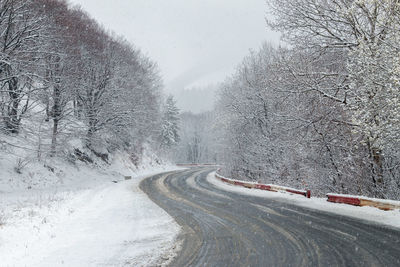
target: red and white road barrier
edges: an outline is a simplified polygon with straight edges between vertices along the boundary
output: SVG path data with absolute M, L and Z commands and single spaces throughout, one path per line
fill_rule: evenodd
M 222 176 L 217 173 L 215 173 L 215 177 L 224 182 L 227 183 L 244 187 L 270 191 L 276 192 L 279 191 L 288 192 L 290 193 L 302 195 L 308 198 L 312 197 L 311 196 L 311 191 L 309 190 L 300 190 L 292 188 L 281 186 L 269 184 L 263 184 L 252 182 L 251 182 L 236 180 L 228 178 Z
M 213 163 L 205 163 L 201 164 L 193 163 L 177 163 L 179 164 L 175 164 L 179 167 L 206 167 L 211 166 L 209 167 L 213 166 L 217 167 L 220 165 Z
M 357 206 L 369 206 L 378 208 L 382 210 L 389 210 L 400 209 L 400 201 L 389 200 L 381 199 L 369 198 L 361 196 L 357 196 L 338 194 L 329 193 L 328 195 L 327 193 L 327 201 L 336 203 L 340 203 L 352 205 Z
M 358 196 L 339 194 L 330 193 L 326 195 L 327 197 L 327 201 L 329 202 L 347 204 L 357 206 L 368 206 L 377 208 L 383 210 L 389 210 L 400 209 L 400 201 L 388 200 L 382 199 L 370 198 L 362 196 Z M 299 190 L 297 189 L 269 184 L 263 184 L 238 180 L 233 179 L 224 177 L 217 173 L 221 170 L 219 168 L 215 174 L 216 178 L 226 183 L 230 184 L 244 187 L 270 191 L 276 192 L 281 191 L 287 192 L 295 194 L 299 194 L 309 198 L 311 197 L 311 190 Z

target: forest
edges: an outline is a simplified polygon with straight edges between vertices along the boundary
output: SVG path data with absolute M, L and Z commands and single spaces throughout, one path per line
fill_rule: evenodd
M 266 24 L 273 29 L 282 33 L 283 45 L 277 46 L 266 43 L 259 50 L 251 52 L 237 68 L 236 72 L 224 82 L 220 88 L 216 108 L 216 120 L 220 158 L 225 174 L 240 179 L 255 180 L 312 189 L 320 195 L 331 191 L 341 193 L 364 195 L 383 198 L 400 199 L 400 156 L 399 152 L 400 114 L 399 90 L 400 72 L 400 2 L 392 0 L 294 0 L 287 1 L 268 0 L 269 19 Z
M 139 164 L 145 149 L 176 162 L 217 163 L 224 166 L 223 172 L 232 177 L 312 189 L 320 195 L 332 191 L 340 193 L 359 194 L 383 198 L 400 199 L 400 155 L 399 151 L 400 115 L 400 32 L 400 2 L 393 0 L 292 0 L 288 1 L 268 0 L 267 26 L 283 35 L 281 45 L 264 43 L 260 49 L 251 51 L 237 67 L 235 72 L 219 86 L 214 111 L 200 114 L 180 113 L 174 98 L 163 93 L 163 82 L 156 63 L 123 38 L 105 29 L 80 8 L 59 0 L 0 0 L 0 149 L 5 153 L 16 153 L 15 169 L 17 173 L 30 162 L 57 157 L 73 161 L 78 160 L 90 162 L 89 153 L 108 163 L 111 154 L 117 151 L 126 151 L 134 163 Z M 74 147 L 77 142 L 83 143 L 81 150 Z
M 15 153 L 18 158 L 14 169 L 18 172 L 31 161 L 44 161 L 49 158 L 58 157 L 73 161 L 77 159 L 87 162 L 92 161 L 88 154 L 98 157 L 109 163 L 109 155 L 118 150 L 128 152 L 133 161 L 139 161 L 146 146 L 161 153 L 172 144 L 167 138 L 176 138 L 171 133 L 170 125 L 167 121 L 174 107 L 167 108 L 168 103 L 174 105 L 173 101 L 168 102 L 162 91 L 163 85 L 157 65 L 153 62 L 138 49 L 123 38 L 106 30 L 79 7 L 72 7 L 67 1 L 55 0 L 0 0 L 0 147 L 6 153 Z M 80 149 L 72 149 L 77 142 L 82 144 Z

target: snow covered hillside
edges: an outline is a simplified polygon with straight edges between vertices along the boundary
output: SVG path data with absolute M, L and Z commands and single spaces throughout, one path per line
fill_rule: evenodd
M 0 244 L 1 266 L 64 266 L 133 265 L 146 265 L 158 263 L 161 257 L 165 260 L 171 257 L 179 227 L 164 211 L 148 199 L 146 195 L 139 190 L 138 185 L 144 176 L 173 169 L 174 167 L 165 165 L 161 166 L 154 163 L 148 154 L 140 168 L 136 168 L 126 155 L 117 155 L 110 166 L 99 166 L 95 168 L 82 162 L 74 165 L 54 161 L 46 164 L 40 163 L 31 164 L 22 174 L 17 174 L 2 153 L 0 174 Z M 132 180 L 125 181 L 125 176 L 133 176 Z
M 0 140 L 6 140 L 0 144 L 0 266 L 58 266 L 139 265 L 151 265 L 159 262 L 162 257 L 164 261 L 171 257 L 179 227 L 169 215 L 151 201 L 138 187 L 139 182 L 147 175 L 177 169 L 164 162 L 145 145 L 139 159 L 132 153 L 116 150 L 111 153 L 106 149 L 100 146 L 88 148 L 82 140 L 72 134 L 69 138 L 65 138 L 58 155 L 53 157 L 39 153 L 48 150 L 44 146 L 51 139 L 46 135 L 30 134 L 31 130 L 39 128 L 46 129 L 47 123 L 40 125 L 37 120 L 30 120 L 18 135 L 0 134 Z M 125 176 L 131 176 L 132 180 L 125 180 Z

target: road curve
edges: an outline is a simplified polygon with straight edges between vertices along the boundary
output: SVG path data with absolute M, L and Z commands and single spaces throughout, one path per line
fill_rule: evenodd
M 170 266 L 400 266 L 400 231 L 386 227 L 347 217 L 309 209 L 273 200 L 257 197 L 248 196 L 222 190 L 207 182 L 206 177 L 213 170 L 209 168 L 197 168 L 157 175 L 141 181 L 140 187 L 150 198 L 168 212 L 182 226 L 182 248 Z

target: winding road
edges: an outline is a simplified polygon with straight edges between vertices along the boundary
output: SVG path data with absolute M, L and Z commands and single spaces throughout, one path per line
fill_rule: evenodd
M 153 176 L 142 181 L 140 187 L 152 200 L 168 212 L 182 228 L 181 240 L 182 247 L 170 266 L 400 266 L 400 231 L 368 222 L 334 214 L 304 208 L 279 201 L 225 191 L 208 182 L 206 176 L 214 170 L 210 168 L 194 168 L 192 169 Z

